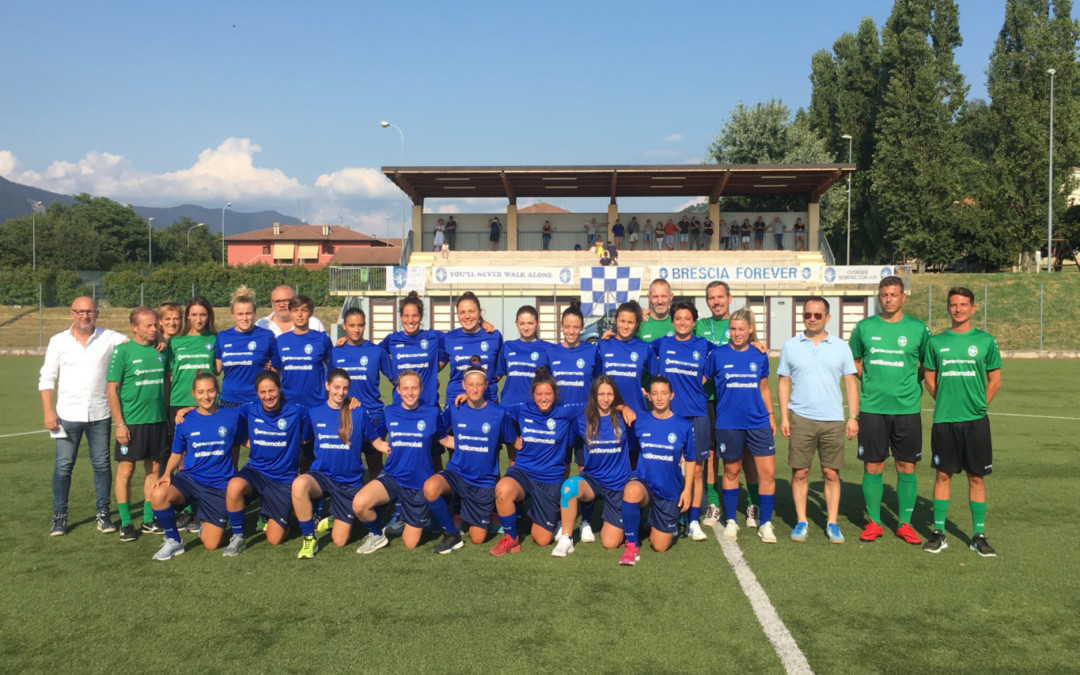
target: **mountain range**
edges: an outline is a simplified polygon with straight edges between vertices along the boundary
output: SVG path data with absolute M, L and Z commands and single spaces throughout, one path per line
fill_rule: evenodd
M 31 211 L 29 201 L 39 201 L 46 207 L 51 203 L 57 201 L 70 205 L 76 202 L 72 196 L 52 192 L 16 183 L 0 177 L 0 225 L 12 218 L 29 215 Z M 133 206 L 134 211 L 145 220 L 153 216 L 155 228 L 164 228 L 186 216 L 193 221 L 206 223 L 212 232 L 220 232 L 222 212 L 220 208 L 208 208 L 191 204 L 170 207 Z M 292 224 L 299 222 L 296 217 L 273 211 L 263 211 L 247 213 L 230 210 L 226 214 L 226 235 L 233 235 L 273 226 L 273 223 Z

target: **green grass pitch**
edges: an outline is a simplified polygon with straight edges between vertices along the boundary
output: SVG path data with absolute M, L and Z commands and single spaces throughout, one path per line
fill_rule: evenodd
M 297 561 L 297 535 L 278 548 L 250 535 L 246 552 L 232 560 L 202 549 L 194 535 L 184 535 L 187 554 L 163 564 L 150 561 L 160 536 L 125 544 L 94 529 L 91 471 L 84 446 L 73 477 L 68 536 L 49 538 L 53 442 L 43 433 L 0 439 L 0 671 L 11 672 L 267 672 L 271 671 L 494 672 L 777 672 L 783 669 L 711 532 L 709 542 L 680 541 L 668 554 L 656 555 L 646 545 L 637 568 L 621 568 L 616 553 L 586 544 L 561 561 L 525 538 L 521 554 L 495 559 L 473 544 L 447 556 L 432 555 L 432 539 L 410 552 L 397 542 L 366 558 L 324 539 L 314 561 Z M 891 536 L 867 545 L 856 538 L 865 520 L 854 442 L 849 443 L 840 521 L 848 543 L 830 546 L 823 535 L 820 474 L 811 474 L 811 535 L 804 545 L 786 540 L 793 521 L 784 440 L 778 441 L 777 545 L 765 546 L 744 526 L 737 545 L 812 667 L 817 672 L 919 672 L 942 671 L 1056 672 L 1080 669 L 1080 603 L 1077 535 L 1078 453 L 1076 392 L 1079 362 L 1006 361 L 1003 388 L 991 407 L 992 417 L 996 472 L 988 479 L 987 534 L 999 557 L 985 560 L 967 549 L 970 521 L 963 478 L 954 480 L 948 551 L 932 556 Z M 0 358 L 1 394 L 0 436 L 42 428 L 36 384 L 40 358 Z M 919 497 L 914 524 L 924 538 L 930 529 L 932 472 L 926 460 L 919 467 Z M 887 469 L 883 519 L 895 526 L 895 474 Z M 925 413 L 925 453 L 929 456 L 929 413 Z M 132 512 L 141 511 L 137 479 Z

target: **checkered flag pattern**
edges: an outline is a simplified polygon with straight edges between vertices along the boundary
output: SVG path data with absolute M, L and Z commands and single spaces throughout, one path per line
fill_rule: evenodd
M 640 295 L 642 276 L 645 270 L 641 267 L 598 266 L 579 268 L 581 291 L 582 312 L 587 316 L 603 316 L 606 312 L 631 299 L 636 300 Z

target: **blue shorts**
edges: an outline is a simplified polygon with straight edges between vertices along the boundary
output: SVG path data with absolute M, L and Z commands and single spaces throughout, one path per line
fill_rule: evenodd
M 261 501 L 260 513 L 267 520 L 276 522 L 284 529 L 288 529 L 289 516 L 292 510 L 291 491 L 291 485 L 272 481 L 256 469 L 246 465 L 237 473 L 236 477 L 241 478 L 252 488 L 253 494 L 246 498 L 245 503 L 250 503 L 257 495 Z
M 647 522 L 650 526 L 664 533 L 672 534 L 677 531 L 677 526 L 681 513 L 677 500 L 669 500 L 657 495 L 644 479 L 633 473 L 630 480 L 639 481 L 645 488 L 648 495 L 650 510 Z
M 394 478 L 385 473 L 380 473 L 375 480 L 382 484 L 388 495 L 390 503 L 400 502 L 405 523 L 411 526 L 419 528 L 426 528 L 431 520 L 431 514 L 422 490 L 409 489 L 400 486 Z
M 725 461 L 732 462 L 742 458 L 746 448 L 753 457 L 764 457 L 775 456 L 775 444 L 771 427 L 762 427 L 754 429 L 716 429 L 715 434 L 717 454 Z
M 513 465 L 507 471 L 505 477 L 514 479 L 522 488 L 526 496 L 530 501 L 530 506 L 527 514 L 534 524 L 554 533 L 560 519 L 560 499 L 561 483 L 545 483 L 536 481 L 523 470 Z
M 491 515 L 495 508 L 495 489 L 476 486 L 469 483 L 459 474 L 451 470 L 444 470 L 438 473 L 447 481 L 453 495 L 460 497 L 461 501 L 461 516 L 464 521 L 474 526 L 487 528 L 491 520 Z
M 311 471 L 306 474 L 312 477 L 318 484 L 325 498 L 329 498 L 330 508 L 330 513 L 335 519 L 352 524 L 355 518 L 352 503 L 355 496 L 360 489 L 361 485 L 351 486 L 340 483 L 317 471 Z
M 226 488 L 214 488 L 201 485 L 181 471 L 172 477 L 171 483 L 181 494 L 186 505 L 197 505 L 196 516 L 201 520 L 215 526 L 224 528 L 228 521 L 225 503 Z
M 702 416 L 690 417 L 685 418 L 692 423 L 694 433 L 696 461 L 703 461 L 708 460 L 712 434 L 708 416 L 703 414 Z
M 586 481 L 594 493 L 596 500 L 603 500 L 602 520 L 620 529 L 623 529 L 623 524 L 621 512 L 623 500 L 622 495 L 622 490 L 610 490 L 602 486 L 593 478 L 586 474 L 580 474 L 580 477 Z
M 565 457 L 565 462 L 568 466 L 572 462 L 580 467 L 584 466 L 584 445 L 582 440 L 579 437 L 567 446 Z

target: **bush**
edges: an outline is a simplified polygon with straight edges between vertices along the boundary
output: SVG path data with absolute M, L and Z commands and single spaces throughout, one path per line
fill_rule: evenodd
M 41 268 L 34 270 L 28 266 L 13 268 L 0 268 L 0 304 L 11 305 L 15 304 L 28 305 L 37 305 L 39 298 L 39 284 L 41 292 L 41 300 L 44 306 L 61 306 L 68 305 L 77 297 L 91 294 L 91 289 L 81 283 L 77 274 L 71 271 Z
M 206 297 L 213 306 L 226 306 L 234 291 L 244 284 L 253 290 L 258 306 L 268 308 L 271 292 L 276 286 L 287 284 L 296 288 L 298 292 L 312 297 L 317 305 L 328 304 L 328 269 L 324 267 L 310 270 L 302 267 L 275 267 L 260 263 L 246 266 L 224 268 L 211 262 L 194 265 L 168 265 L 159 267 L 149 274 L 128 270 L 110 272 L 102 277 L 102 293 L 112 306 L 132 307 L 140 304 L 140 298 L 149 307 L 166 300 L 184 302 L 194 294 Z

